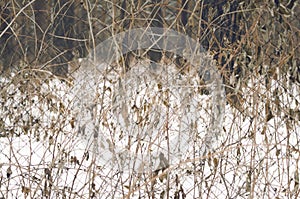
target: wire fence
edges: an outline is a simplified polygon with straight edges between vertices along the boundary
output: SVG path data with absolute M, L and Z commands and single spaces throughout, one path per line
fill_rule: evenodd
M 169 1 L 147 0 L 117 1 L 78 0 L 40 1 L 0 1 L 0 68 L 2 72 L 0 79 L 0 198 L 259 198 L 299 198 L 299 137 L 300 104 L 299 22 L 300 8 L 297 1 L 267 1 L 257 2 L 244 0 L 224 1 L 189 0 Z M 110 38 L 116 38 L 121 32 L 150 27 L 171 29 L 192 39 L 200 44 L 199 51 L 192 51 L 187 41 L 172 51 L 153 48 L 136 49 L 124 54 L 120 53 L 126 46 L 114 45 L 120 50 L 114 51 L 108 46 L 100 51 L 98 45 Z M 108 63 L 90 61 L 99 54 L 108 56 L 111 52 L 116 53 Z M 222 91 L 213 94 L 217 84 L 212 79 L 222 82 Z M 157 48 L 161 40 L 158 32 L 152 38 Z M 199 62 L 191 62 L 187 53 L 192 54 Z M 128 44 L 128 38 L 122 37 L 122 44 Z M 216 69 L 218 76 L 213 75 L 212 68 Z M 215 103 L 216 96 L 220 104 Z

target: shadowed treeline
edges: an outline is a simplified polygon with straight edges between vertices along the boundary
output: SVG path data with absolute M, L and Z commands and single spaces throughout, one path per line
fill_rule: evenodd
M 78 0 L 72 1 L 67 0 L 51 1 L 35 0 L 37 1 L 11 1 L 7 0 L 0 3 L 1 21 L 0 27 L 1 35 L 1 60 L 2 70 L 6 70 L 11 67 L 16 68 L 24 65 L 28 67 L 32 67 L 44 65 L 60 74 L 66 73 L 66 63 L 77 57 L 85 57 L 91 48 L 111 35 L 130 28 L 151 26 L 156 27 L 169 27 L 188 34 L 192 37 L 200 40 L 207 49 L 212 46 L 216 46 L 216 42 L 211 43 L 209 36 L 205 35 L 205 29 L 209 28 L 209 17 L 213 17 L 217 23 L 222 23 L 220 30 L 216 32 L 215 37 L 221 45 L 225 34 L 229 37 L 231 42 L 235 42 L 241 36 L 236 22 L 239 18 L 236 13 L 233 15 L 221 16 L 225 14 L 224 7 L 227 1 L 214 1 L 214 4 L 207 1 L 164 1 L 154 0 L 146 2 L 138 0 L 134 1 L 134 6 L 131 2 L 114 0 L 115 1 L 82 1 Z M 155 52 L 150 50 L 148 54 L 151 60 L 158 62 L 161 58 L 160 52 Z M 229 11 L 234 11 L 238 9 L 238 1 L 232 1 L 228 6 L 230 7 Z M 215 12 L 211 13 L 210 8 L 215 8 Z
M 151 0 L 147 1 L 137 0 L 131 1 L 119 0 L 105 1 L 93 0 L 89 1 L 75 0 L 52 0 L 48 1 L 38 0 L 32 1 L 14 0 L 5 0 L 0 2 L 0 63 L 2 72 L 12 69 L 37 67 L 50 70 L 60 75 L 66 75 L 68 62 L 81 57 L 86 57 L 94 47 L 112 35 L 128 29 L 152 26 L 170 28 L 184 33 L 200 42 L 202 46 L 214 56 L 224 77 L 225 82 L 234 88 L 234 83 L 230 82 L 228 78 L 232 75 L 238 78 L 253 70 L 249 64 L 255 63 L 260 74 L 266 72 L 271 75 L 275 68 L 266 70 L 261 66 L 266 65 L 270 66 L 279 63 L 287 66 L 281 68 L 283 73 L 289 73 L 292 81 L 299 81 L 299 59 L 294 55 L 299 52 L 299 19 L 299 6 L 296 1 L 255 2 L 248 0 L 235 0 L 231 1 L 221 0 L 213 1 L 203 0 Z M 162 52 L 148 48 L 147 56 L 153 63 L 162 60 Z M 139 52 L 132 52 L 124 56 L 125 65 L 129 66 L 130 56 Z M 186 62 L 178 56 L 175 61 L 175 65 L 182 66 Z M 286 61 L 280 62 L 281 57 Z M 178 52 L 185 49 L 178 48 Z

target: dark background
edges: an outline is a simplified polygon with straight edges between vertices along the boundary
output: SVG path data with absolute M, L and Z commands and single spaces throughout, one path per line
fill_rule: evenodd
M 9 69 L 32 68 L 46 68 L 58 75 L 64 76 L 68 72 L 67 63 L 80 57 L 84 57 L 98 44 L 113 34 L 132 28 L 152 26 L 159 27 L 170 27 L 178 31 L 185 33 L 201 42 L 202 46 L 212 54 L 217 61 L 220 71 L 224 75 L 225 83 L 232 74 L 239 78 L 247 73 L 256 71 L 261 74 L 266 73 L 268 77 L 274 77 L 275 68 L 279 68 L 280 72 L 289 76 L 290 80 L 294 82 L 300 82 L 299 54 L 299 6 L 295 0 L 287 1 L 264 1 L 234 0 L 230 1 L 220 0 L 211 1 L 207 0 L 171 0 L 167 1 L 151 0 L 146 1 L 134 0 L 134 5 L 130 1 L 122 0 L 103 1 L 97 0 L 86 1 L 82 0 L 37 0 L 29 6 L 30 1 L 16 0 L 6 0 L 0 2 L 0 57 L 1 72 L 5 73 Z M 149 50 L 148 55 L 152 61 L 159 61 L 162 53 Z

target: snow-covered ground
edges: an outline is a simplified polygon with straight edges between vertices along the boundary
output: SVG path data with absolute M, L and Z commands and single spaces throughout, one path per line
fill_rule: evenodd
M 194 73 L 182 74 L 172 73 L 172 68 L 155 74 L 151 73 L 142 67 L 138 67 L 122 78 L 119 71 L 101 71 L 102 75 L 94 75 L 92 70 L 86 69 L 76 74 L 73 86 L 64 80 L 49 76 L 42 78 L 33 71 L 23 71 L 8 78 L 1 78 L 0 143 L 0 198 L 150 198 L 297 198 L 299 194 L 299 168 L 300 146 L 299 104 L 300 98 L 299 85 L 286 85 L 279 80 L 272 83 L 268 91 L 264 85 L 263 77 L 250 78 L 249 83 L 244 89 L 243 114 L 229 105 L 224 106 L 224 116 L 219 135 L 207 149 L 206 142 L 211 126 L 212 97 L 208 95 L 200 95 L 199 81 Z M 266 99 L 271 101 L 272 117 L 266 119 Z

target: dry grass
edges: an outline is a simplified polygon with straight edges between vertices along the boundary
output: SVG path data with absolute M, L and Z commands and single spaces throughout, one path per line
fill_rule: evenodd
M 138 0 L 134 1 L 66 1 L 60 0 L 41 5 L 41 1 L 0 1 L 0 8 L 0 49 L 2 74 L 0 78 L 0 198 L 183 198 L 299 198 L 299 139 L 300 101 L 299 24 L 300 6 L 282 0 L 278 6 L 272 2 L 233 1 L 229 3 L 218 1 L 210 5 L 205 1 L 188 1 L 182 6 L 180 1 L 166 1 L 155 4 Z M 218 139 L 213 141 L 210 150 L 202 149 L 207 146 L 212 98 L 207 94 L 205 82 L 188 68 L 189 64 L 181 57 L 175 58 L 172 53 L 154 52 L 150 49 L 138 50 L 122 56 L 103 71 L 95 70 L 85 57 L 94 53 L 97 45 L 104 40 L 125 30 L 156 25 L 156 20 L 162 20 L 164 28 L 171 28 L 188 35 L 202 44 L 208 55 L 214 58 L 226 92 L 226 104 L 224 108 L 224 121 L 220 124 L 221 130 Z M 137 139 L 137 145 L 133 145 L 127 133 L 147 133 L 154 137 L 153 143 L 169 146 L 174 146 L 168 136 L 187 128 L 191 139 L 189 149 L 178 162 L 168 165 L 162 165 L 162 158 L 153 156 L 151 160 L 156 165 L 141 172 L 133 165 L 139 161 L 139 147 L 144 143 L 142 139 Z M 120 82 L 124 84 L 130 72 L 136 72 L 142 68 L 148 68 L 149 61 L 157 61 L 164 70 L 172 74 L 161 84 L 163 71 L 150 80 L 146 77 L 136 84 L 127 84 L 121 89 Z M 171 80 L 181 74 L 185 87 L 187 82 L 197 102 L 196 112 L 189 111 L 186 115 L 179 111 L 194 105 L 187 98 L 179 103 L 173 100 L 177 90 L 172 88 L 181 81 Z M 122 143 L 134 150 L 128 169 L 124 171 L 125 166 L 112 161 L 107 166 L 100 155 L 119 155 Z M 184 128 L 184 121 L 195 118 L 195 126 Z M 161 135 L 148 130 L 157 121 Z M 118 96 L 122 90 L 128 92 L 124 103 Z M 159 4 L 163 20 L 152 11 L 158 11 Z M 90 132 L 96 129 L 98 137 L 92 137 Z M 83 99 L 91 99 L 89 104 L 83 104 Z M 166 154 L 169 159 L 173 153 L 170 149 Z M 175 127 L 178 123 L 182 124 L 182 129 Z M 137 99 L 141 100 L 141 104 L 134 104 Z M 133 93 L 139 89 L 139 94 Z

